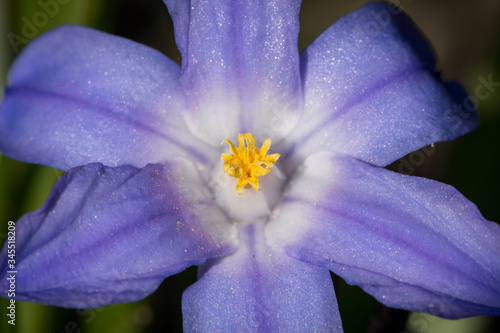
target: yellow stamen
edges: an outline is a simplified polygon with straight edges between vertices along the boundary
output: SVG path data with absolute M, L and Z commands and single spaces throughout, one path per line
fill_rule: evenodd
M 223 140 L 222 143 L 227 142 L 230 147 L 231 154 L 223 153 L 221 156 L 224 161 L 223 167 L 223 171 L 232 177 L 238 178 L 238 182 L 236 188 L 237 193 L 241 194 L 244 187 L 249 188 L 250 184 L 255 190 L 259 190 L 259 181 L 258 177 L 262 176 L 268 173 L 280 156 L 281 155 L 276 153 L 268 156 L 266 155 L 271 145 L 271 139 L 265 140 L 260 150 L 257 148 L 255 138 L 249 133 L 244 134 L 239 134 L 237 139 L 239 144 L 238 148 L 228 139 Z

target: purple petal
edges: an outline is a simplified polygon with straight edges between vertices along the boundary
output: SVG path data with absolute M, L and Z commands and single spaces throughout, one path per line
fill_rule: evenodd
M 182 83 L 189 100 L 191 109 L 188 124 L 192 131 L 208 142 L 218 145 L 229 134 L 252 132 L 258 140 L 263 141 L 270 137 L 279 138 L 288 133 L 296 123 L 301 107 L 302 99 L 297 38 L 299 29 L 298 16 L 300 5 L 300 0 L 255 1 L 251 0 L 238 2 L 227 0 L 203 1 L 165 0 L 174 22 L 177 44 L 182 54 L 183 64 Z
M 335 23 L 301 54 L 301 62 L 304 85 L 305 113 L 293 137 L 289 139 L 292 144 L 298 141 L 302 143 L 289 153 L 290 157 L 296 160 L 296 165 L 312 152 L 323 150 L 333 151 L 352 156 L 375 165 L 384 166 L 411 152 L 435 142 L 451 140 L 472 130 L 477 126 L 478 121 L 474 105 L 460 86 L 455 83 L 442 84 L 434 70 L 434 61 L 432 52 L 426 42 L 406 15 L 389 3 L 371 3 L 345 16 Z
M 199 269 L 200 280 L 185 291 L 183 297 L 184 330 L 191 332 L 239 332 L 243 329 L 249 332 L 342 332 L 342 328 L 332 282 L 328 270 L 300 262 L 268 247 L 265 242 L 262 223 L 258 223 L 239 227 L 240 246 L 235 254 L 219 259 L 208 261 Z
M 77 308 L 91 308 L 115 303 L 135 301 L 143 298 L 155 290 L 165 277 L 180 272 L 189 266 L 202 264 L 208 258 L 231 254 L 236 249 L 235 232 L 219 209 L 203 197 L 200 182 L 193 167 L 186 163 L 177 162 L 165 164 L 149 164 L 143 169 L 127 166 L 112 168 L 96 163 L 70 170 L 58 180 L 45 205 L 39 211 L 25 215 L 16 224 L 16 299 Z M 7 271 L 7 244 L 1 255 L 0 268 L 4 275 Z M 8 288 L 7 274 L 2 277 L 1 292 L 5 295 Z
M 150 162 L 157 162 L 173 155 L 188 153 L 199 160 L 204 162 L 206 148 L 191 137 L 180 116 L 184 100 L 179 81 L 180 67 L 160 53 L 145 46 L 84 27 L 66 26 L 50 32 L 32 42 L 23 52 L 10 72 L 10 83 L 3 103 L 0 108 L 0 152 L 13 158 L 28 162 L 44 164 L 65 170 L 72 167 L 93 162 L 100 162 L 112 166 L 130 164 L 141 167 Z
M 477 208 L 452 187 L 427 179 L 402 175 L 346 157 L 337 157 L 324 153 L 312 156 L 307 160 L 287 192 L 275 218 L 270 224 L 266 234 L 270 243 L 274 244 L 296 259 L 328 268 L 345 279 L 348 283 L 358 285 L 383 303 L 390 306 L 452 318 L 480 315 L 500 315 L 500 226 L 483 218 Z

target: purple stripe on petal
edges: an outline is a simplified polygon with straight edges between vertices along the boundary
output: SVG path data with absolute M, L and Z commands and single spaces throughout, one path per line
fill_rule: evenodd
M 45 34 L 28 45 L 16 61 L 10 73 L 10 81 L 5 98 L 0 108 L 0 150 L 8 156 L 28 162 L 44 164 L 66 170 L 74 166 L 97 162 L 112 166 L 130 164 L 141 167 L 150 162 L 157 162 L 176 155 L 187 155 L 200 159 L 201 163 L 208 163 L 211 150 L 202 142 L 192 137 L 180 113 L 185 107 L 185 98 L 180 86 L 180 67 L 160 53 L 140 44 L 83 27 L 65 26 Z
M 176 40 L 183 57 L 181 81 L 191 107 L 191 111 L 187 119 L 191 131 L 213 145 L 218 145 L 225 135 L 252 132 L 258 140 L 263 141 L 271 136 L 276 142 L 289 132 L 296 124 L 302 108 L 302 92 L 297 41 L 299 28 L 298 17 L 300 1 L 294 0 L 260 1 L 252 0 L 236 2 L 228 0 L 200 1 L 165 0 L 174 22 Z
M 7 134 L 15 128 L 16 132 L 30 132 L 22 138 L 12 137 L 4 146 L 0 141 L 0 150 L 7 155 L 16 157 L 27 162 L 44 164 L 48 156 L 52 156 L 50 166 L 66 169 L 70 166 L 87 164 L 90 160 L 115 166 L 135 160 L 134 164 L 139 165 L 168 158 L 174 151 L 192 158 L 203 164 L 209 164 L 211 159 L 200 150 L 179 140 L 174 131 L 165 132 L 163 127 L 128 114 L 118 114 L 106 106 L 94 105 L 89 101 L 82 98 L 62 95 L 58 93 L 31 88 L 21 88 L 13 87 L 6 90 L 6 99 L 3 106 L 3 117 L 6 127 L 11 127 L 10 131 L 6 129 Z M 43 116 L 43 123 L 38 117 L 31 117 L 34 105 Z M 82 140 L 83 133 L 87 133 L 91 140 Z M 34 157 L 31 151 L 36 147 L 39 155 Z M 36 140 L 38 135 L 45 137 L 43 141 Z M 206 146 L 200 140 L 199 146 Z M 159 147 L 169 147 L 170 149 L 159 149 Z M 133 144 L 124 143 L 131 140 Z M 76 124 L 81 119 L 81 125 Z M 57 143 L 63 140 L 65 144 Z
M 500 315 L 500 226 L 484 219 L 475 206 L 450 186 L 426 179 L 402 175 L 369 165 L 351 158 L 322 153 L 311 156 L 298 171 L 285 194 L 283 204 L 277 207 L 275 217 L 267 227 L 266 236 L 271 244 L 280 248 L 296 259 L 328 268 L 345 279 L 348 283 L 358 285 L 385 304 L 390 306 L 452 318 L 480 315 Z
M 164 164 L 150 164 L 142 169 L 126 166 L 114 168 L 93 164 L 71 169 L 58 180 L 45 205 L 37 211 L 26 215 L 16 223 L 16 299 L 77 308 L 89 308 L 141 299 L 155 290 L 165 277 L 180 272 L 189 266 L 202 264 L 206 259 L 227 255 L 235 251 L 237 242 L 233 228 L 219 209 L 203 196 L 203 187 L 196 170 L 189 162 L 172 161 Z M 0 267 L 5 275 L 8 256 L 5 246 L 1 256 Z M 3 295 L 9 288 L 4 274 L 1 285 Z
M 268 247 L 264 238 L 262 221 L 254 224 L 239 226 L 240 246 L 236 253 L 227 257 L 208 261 L 199 269 L 200 280 L 185 291 L 183 297 L 184 331 L 211 332 L 235 332 L 244 330 L 254 332 L 343 332 L 332 283 L 328 271 L 293 259 Z
M 395 13 L 388 3 L 370 3 L 338 20 L 301 54 L 301 68 L 304 87 L 304 116 L 286 143 L 292 150 L 286 155 L 292 170 L 302 162 L 310 153 L 325 150 L 352 156 L 375 165 L 384 166 L 413 151 L 435 142 L 451 140 L 474 129 L 478 122 L 475 109 L 467 104 L 467 96 L 463 89 L 457 89 L 450 84 L 443 84 L 434 71 L 434 61 L 430 49 L 411 22 L 403 13 Z M 295 142 L 303 142 L 299 147 Z

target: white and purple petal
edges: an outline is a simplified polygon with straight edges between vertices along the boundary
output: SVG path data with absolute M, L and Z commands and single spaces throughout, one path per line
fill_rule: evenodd
M 132 166 L 106 167 L 97 163 L 71 169 L 57 181 L 52 192 L 44 206 L 37 211 L 26 215 L 16 223 L 16 299 L 75 308 L 92 308 L 115 303 L 137 301 L 152 293 L 167 276 L 178 273 L 191 265 L 199 265 L 209 258 L 227 255 L 235 251 L 237 245 L 236 232 L 222 212 L 205 197 L 196 170 L 189 162 L 173 161 L 167 163 L 149 164 L 140 170 Z M 1 255 L 0 267 L 2 272 L 1 292 L 5 295 L 9 287 L 7 278 L 7 245 Z
M 271 249 L 266 243 L 263 231 L 263 222 L 238 226 L 240 246 L 232 256 L 210 260 L 200 267 L 200 280 L 186 290 L 183 295 L 184 331 L 189 332 L 284 332 L 343 332 L 332 282 L 328 270 L 293 259 L 282 253 Z
M 301 168 L 291 184 L 266 232 L 269 242 L 296 259 L 328 268 L 351 284 L 359 285 L 366 291 L 388 306 L 429 313 L 449 318 L 455 318 L 479 315 L 500 315 L 500 226 L 483 218 L 475 206 L 452 187 L 432 180 L 398 174 L 384 169 L 372 166 L 349 157 L 336 157 L 328 153 L 322 153 L 310 157 Z
M 202 138 L 213 145 L 218 145 L 223 139 L 240 133 L 251 132 L 258 140 L 263 141 L 270 137 L 277 141 L 289 132 L 295 125 L 301 112 L 302 100 L 302 92 L 299 67 L 298 40 L 299 23 L 298 19 L 300 0 L 246 1 L 232 1 L 228 0 L 202 1 L 165 0 L 174 22 L 176 41 L 182 55 L 182 84 L 190 104 L 190 110 L 186 115 L 187 122 L 193 134 Z
M 179 83 L 180 71 L 179 66 L 157 51 L 128 40 L 84 27 L 64 26 L 48 33 L 30 43 L 16 61 L 11 71 L 4 101 L 0 107 L 0 150 L 3 154 L 22 161 L 47 165 L 65 170 L 83 164 L 98 162 L 111 166 L 131 164 L 140 168 L 148 163 L 155 163 L 172 156 L 188 154 L 203 164 L 209 161 L 206 152 L 210 150 L 190 135 L 181 116 L 185 100 Z
M 432 51 L 424 38 L 406 15 L 390 3 L 370 3 L 338 20 L 301 54 L 301 67 L 304 90 L 304 115 L 295 131 L 287 140 L 292 149 L 285 156 L 296 166 L 311 153 L 323 150 L 333 151 L 355 157 L 372 164 L 385 166 L 411 152 L 435 142 L 451 140 L 474 129 L 478 122 L 475 106 L 457 83 L 442 83 L 434 69 L 435 65 Z

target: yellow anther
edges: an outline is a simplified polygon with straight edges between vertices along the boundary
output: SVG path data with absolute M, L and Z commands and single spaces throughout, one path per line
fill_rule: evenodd
M 252 186 L 255 190 L 259 190 L 259 181 L 258 177 L 262 176 L 268 173 L 280 156 L 281 155 L 276 153 L 268 156 L 266 155 L 271 145 L 271 139 L 265 140 L 260 150 L 257 148 L 255 138 L 249 133 L 244 134 L 239 134 L 237 139 L 239 144 L 238 148 L 228 139 L 223 140 L 222 143 L 227 142 L 230 147 L 231 154 L 223 153 L 221 156 L 224 161 L 223 167 L 223 171 L 232 177 L 238 178 L 238 182 L 236 188 L 237 193 L 241 194 L 244 187 L 248 187 Z

